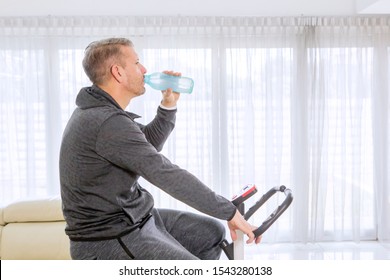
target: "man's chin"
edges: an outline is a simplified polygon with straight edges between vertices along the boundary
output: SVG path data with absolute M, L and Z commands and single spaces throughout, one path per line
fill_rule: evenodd
M 137 95 L 138 96 L 140 96 L 144 95 L 146 91 L 145 87 L 144 86 L 143 91 L 138 92 Z

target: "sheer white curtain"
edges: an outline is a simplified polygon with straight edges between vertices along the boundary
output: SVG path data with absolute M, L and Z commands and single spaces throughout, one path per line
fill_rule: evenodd
M 74 101 L 79 89 L 90 84 L 82 70 L 81 64 L 84 48 L 93 40 L 114 36 L 124 36 L 132 40 L 143 63 L 150 73 L 172 68 L 195 79 L 194 94 L 181 96 L 176 127 L 163 151 L 173 162 L 193 173 L 218 193 L 230 197 L 246 184 L 255 183 L 261 194 L 273 186 L 283 184 L 292 189 L 295 199 L 292 205 L 264 237 L 264 242 L 296 241 L 308 242 L 331 240 L 375 240 L 388 241 L 390 237 L 390 180 L 388 175 L 390 156 L 389 80 L 390 40 L 390 17 L 306 18 L 160 17 L 47 17 L 43 18 L 0 18 L 0 150 L 0 192 L 2 205 L 21 198 L 59 194 L 58 169 L 58 153 L 62 131 L 74 107 Z M 149 88 L 144 96 L 132 101 L 128 109 L 143 116 L 142 122 L 152 120 L 160 100 L 160 93 Z M 143 180 L 142 184 L 154 194 L 156 206 L 191 210 Z M 284 197 L 274 197 L 251 222 L 258 224 L 275 209 Z

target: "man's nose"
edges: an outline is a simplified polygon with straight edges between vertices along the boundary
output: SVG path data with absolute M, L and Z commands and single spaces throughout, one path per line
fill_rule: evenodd
M 143 74 L 147 73 L 147 69 L 141 64 L 141 70 Z

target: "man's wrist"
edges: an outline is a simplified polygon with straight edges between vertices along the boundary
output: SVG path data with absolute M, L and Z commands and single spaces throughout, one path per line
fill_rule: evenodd
M 168 110 L 176 110 L 177 108 L 177 107 L 175 104 L 173 107 L 169 107 L 165 106 L 161 103 L 159 106 L 163 109 Z

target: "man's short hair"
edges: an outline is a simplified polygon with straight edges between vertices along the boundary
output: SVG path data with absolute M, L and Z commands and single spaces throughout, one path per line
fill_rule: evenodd
M 121 50 L 121 46 L 125 46 L 134 47 L 133 43 L 128 39 L 124 38 L 108 38 L 90 43 L 85 50 L 84 58 L 82 63 L 84 70 L 86 74 L 93 84 L 101 84 L 105 82 L 110 75 L 111 67 L 114 63 L 116 63 L 124 67 L 126 62 L 122 59 L 123 55 Z

